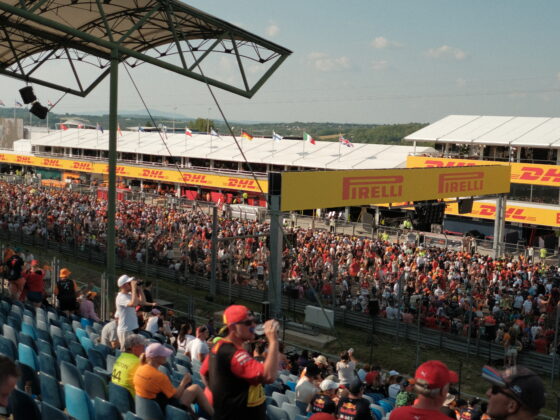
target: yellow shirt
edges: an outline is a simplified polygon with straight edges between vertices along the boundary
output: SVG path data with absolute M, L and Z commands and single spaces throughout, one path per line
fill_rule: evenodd
M 134 398 L 135 395 L 133 380 L 134 374 L 140 363 L 139 357 L 131 353 L 121 353 L 121 354 L 114 364 L 112 374 L 112 382 L 127 389 Z

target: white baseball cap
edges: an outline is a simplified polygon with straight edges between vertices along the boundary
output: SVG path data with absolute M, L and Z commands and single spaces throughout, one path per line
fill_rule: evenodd
M 124 274 L 120 276 L 118 280 L 118 286 L 119 288 L 130 282 L 134 280 L 134 277 L 129 277 L 128 275 Z

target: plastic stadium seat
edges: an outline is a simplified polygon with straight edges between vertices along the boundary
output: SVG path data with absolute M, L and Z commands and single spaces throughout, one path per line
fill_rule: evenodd
M 89 326 L 90 328 L 93 324 L 95 322 L 91 319 L 85 318 L 83 316 L 80 320 L 81 327 L 85 329 Z
M 117 358 L 116 356 L 110 354 L 106 356 L 106 370 L 110 372 L 112 372 L 114 364 Z
M 31 385 L 31 393 L 35 395 L 40 395 L 41 391 L 37 373 L 38 372 L 27 365 L 16 361 L 16 365 L 19 366 L 21 374 L 20 375 L 17 382 L 17 387 L 23 391 L 27 385 Z
M 16 301 L 16 302 L 13 303 L 10 309 L 10 312 L 14 312 L 15 313 L 21 317 L 23 316 L 23 308 L 21 304 L 21 303 Z
M 18 338 L 17 330 L 13 327 L 7 324 L 3 324 L 3 336 L 13 342 L 16 347 L 18 343 Z
M 85 370 L 84 377 L 84 388 L 87 393 L 92 400 L 98 397 L 104 400 L 108 399 L 107 393 L 107 389 L 105 380 L 96 374 Z
M 65 361 L 60 363 L 61 381 L 64 385 L 69 384 L 75 387 L 79 388 L 83 390 L 84 389 L 84 385 L 82 377 L 77 367 Z
M 120 413 L 116 406 L 110 402 L 100 398 L 96 397 L 94 401 L 95 420 L 121 420 L 122 418 Z
M 363 394 L 363 398 L 369 401 L 370 404 L 374 404 L 375 402 L 374 398 L 366 394 Z
M 132 412 L 130 411 L 128 411 L 124 417 L 124 420 L 144 420 L 140 417 L 139 417 Z
M 21 332 L 26 334 L 30 336 L 34 339 L 36 340 L 38 338 L 37 335 L 36 328 L 32 325 L 25 323 L 24 322 L 21 326 Z
M 192 418 L 190 414 L 186 411 L 178 408 L 171 405 L 167 405 L 166 408 L 166 420 L 192 420 Z
M 0 353 L 2 353 L 14 361 L 17 357 L 17 351 L 16 346 L 13 341 L 5 337 L 0 335 Z
M 48 403 L 43 401 L 41 405 L 42 420 L 70 420 L 68 416 L 64 412 Z
M 296 385 L 297 383 L 293 381 L 288 381 L 284 384 L 290 388 L 290 390 L 295 392 Z
M 295 400 L 295 404 L 298 409 L 299 409 L 299 413 L 302 414 L 306 414 L 308 404 L 304 402 Z
M 72 343 L 70 342 L 79 343 L 79 339 L 76 336 L 72 331 L 64 331 L 63 334 L 65 340 L 67 344 L 68 344 Z
M 89 336 L 85 330 L 81 328 L 77 328 L 75 331 L 75 335 L 77 338 L 79 340 L 84 337 L 90 338 L 89 337 Z
M 277 406 L 277 402 L 270 396 L 266 396 L 265 405 L 265 406 L 272 405 Z
M 135 405 L 134 400 L 132 396 L 129 391 L 125 388 L 110 382 L 108 386 L 109 400 L 112 403 L 119 409 L 121 413 L 125 413 L 129 411 L 135 412 Z
M 64 387 L 64 392 L 66 404 L 66 409 L 69 415 L 78 420 L 94 420 L 94 410 L 91 401 L 85 391 L 65 382 Z
M 76 362 L 76 366 L 82 375 L 87 371 L 93 372 L 93 368 L 90 362 L 87 358 L 77 355 L 75 358 Z
M 55 336 L 51 336 L 51 340 L 54 348 L 56 349 L 59 346 L 67 349 L 67 344 L 65 339 L 64 338 L 57 335 L 53 335 Z
M 38 339 L 36 342 L 38 353 L 44 353 L 49 355 L 52 356 L 54 355 L 52 346 L 49 342 L 42 339 Z
M 54 336 L 65 337 L 61 328 L 55 325 L 51 325 L 49 329 L 49 330 L 51 337 Z
M 38 377 L 39 377 L 41 392 L 42 401 L 48 403 L 52 406 L 58 409 L 63 410 L 65 407 L 63 396 L 58 382 L 56 378 L 43 372 L 39 372 Z
M 154 400 L 146 399 L 136 395 L 135 399 L 136 409 L 136 414 L 140 417 L 144 419 L 157 420 L 165 420 L 165 417 L 158 403 Z
M 87 355 L 93 367 L 99 367 L 103 369 L 106 369 L 106 361 L 105 357 L 102 353 L 97 350 L 92 348 L 87 351 Z
M 87 337 L 81 337 L 79 340 L 79 341 L 83 348 L 86 352 L 90 349 L 94 349 L 95 347 L 92 341 L 92 340 Z
M 282 404 L 285 402 L 289 403 L 289 400 L 287 396 L 276 391 L 272 393 L 272 397 L 276 402 L 278 407 L 282 407 Z
M 382 411 L 381 411 L 378 409 L 382 407 L 378 406 L 372 406 L 374 405 L 370 406 L 370 409 L 372 413 L 375 418 L 375 420 L 382 420 L 384 416 L 383 417 Z
M 381 400 L 377 402 L 377 405 L 381 406 L 385 411 L 385 413 L 389 413 L 393 408 L 393 406 L 389 401 L 385 400 Z
M 296 399 L 296 395 L 294 391 L 288 390 L 286 390 L 284 394 L 285 395 L 287 396 L 290 403 L 293 404 L 294 404 Z
M 290 419 L 287 413 L 283 410 L 282 409 L 272 405 L 269 405 L 266 410 L 267 418 L 270 420 L 290 420 Z
M 35 340 L 30 336 L 21 332 L 20 332 L 18 336 L 18 343 L 22 343 L 25 344 L 30 347 L 37 353 L 37 347 L 36 340 Z
M 74 363 L 74 359 L 71 352 L 67 348 L 60 346 L 56 346 L 56 348 L 55 352 L 57 360 L 59 363 L 64 361 L 72 364 Z
M 295 420 L 306 420 L 309 418 L 306 416 L 301 414 L 297 414 L 299 415 L 296 415 Z
M 296 415 L 301 414 L 300 410 L 295 404 L 287 403 L 289 402 L 284 402 L 281 407 L 288 415 L 290 419 L 291 420 L 295 420 Z
M 68 341 L 67 339 L 68 347 L 68 348 L 71 352 L 74 358 L 78 355 L 83 357 L 87 356 L 81 344 L 76 341 Z
M 373 398 L 375 403 L 385 398 L 383 394 L 379 393 L 369 393 L 367 395 Z
M 37 330 L 45 331 L 48 332 L 48 326 L 46 322 L 46 321 L 41 320 L 37 320 Z
M 9 404 L 10 405 L 14 420 L 41 420 L 41 414 L 39 409 L 34 399 L 29 395 L 22 391 L 18 389 L 14 389 L 10 395 Z
M 36 352 L 34 351 L 32 347 L 22 343 L 18 343 L 18 356 L 20 363 L 26 364 L 34 370 L 37 371 L 39 370 L 39 364 Z

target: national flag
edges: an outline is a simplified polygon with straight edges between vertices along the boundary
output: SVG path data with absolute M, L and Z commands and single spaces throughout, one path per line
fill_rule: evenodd
M 347 147 L 352 147 L 354 146 L 352 142 L 351 142 L 347 139 L 341 136 L 339 138 L 339 142 L 343 145 Z
M 303 136 L 303 140 L 308 142 L 314 145 L 316 144 L 316 142 L 314 138 L 313 138 L 308 134 L 304 132 Z
M 219 136 L 217 132 L 212 128 L 210 133 L 212 137 L 213 136 Z
M 281 136 L 273 131 L 272 138 L 273 140 L 278 141 L 282 140 L 283 138 L 283 136 Z
M 96 129 L 100 131 L 101 131 L 102 135 L 104 131 L 102 126 L 98 123 L 97 122 Z
M 123 134 L 120 127 L 120 125 L 119 123 L 117 129 L 120 136 L 123 136 Z
M 66 131 L 64 130 L 68 130 L 68 126 L 64 125 L 66 124 L 61 123 L 60 125 L 60 129 Z
M 49 99 L 48 102 L 47 101 L 49 107 L 53 107 L 54 105 Z
M 77 128 L 79 129 L 83 129 L 84 127 L 84 125 L 82 124 L 78 124 Z
M 138 129 L 139 132 L 144 132 L 145 131 L 144 128 L 139 126 Z
M 18 107 L 23 107 L 23 104 L 18 101 L 15 101 L 15 106 Z
M 192 131 L 187 127 L 185 127 L 185 135 L 192 137 Z
M 0 106 L 5 106 L 5 104 L 1 99 L 0 102 Z
M 253 136 L 252 136 L 246 132 L 244 131 L 242 131 L 241 137 L 246 139 L 250 141 L 253 140 Z

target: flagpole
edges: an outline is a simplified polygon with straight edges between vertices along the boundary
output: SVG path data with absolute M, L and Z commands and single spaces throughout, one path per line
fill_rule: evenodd
M 305 158 L 305 144 L 306 140 L 305 137 L 305 133 L 304 131 L 303 138 L 303 149 L 302 158 Z
M 341 132 L 339 135 L 339 148 L 338 155 L 339 155 L 338 159 L 340 162 L 341 154 L 341 142 L 342 144 L 341 139 Z
M 272 157 L 274 156 L 275 150 L 275 140 L 276 142 L 274 134 L 275 133 L 273 130 L 272 143 Z

